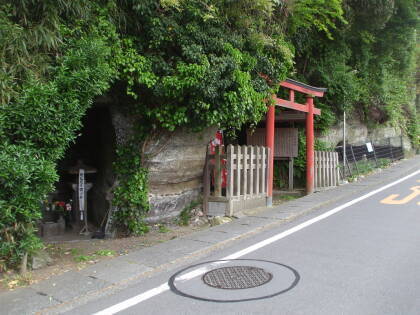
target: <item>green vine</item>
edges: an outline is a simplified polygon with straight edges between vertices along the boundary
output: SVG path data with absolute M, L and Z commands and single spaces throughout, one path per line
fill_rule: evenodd
M 149 228 L 144 221 L 144 217 L 149 209 L 148 196 L 148 170 L 142 166 L 139 145 L 139 141 L 135 141 L 135 136 L 126 144 L 120 146 L 117 150 L 117 158 L 113 168 L 118 176 L 118 185 L 114 191 L 113 204 L 119 209 L 114 214 L 114 219 L 117 227 L 130 234 L 141 235 L 148 232 Z M 138 136 L 142 136 L 142 133 L 138 133 Z

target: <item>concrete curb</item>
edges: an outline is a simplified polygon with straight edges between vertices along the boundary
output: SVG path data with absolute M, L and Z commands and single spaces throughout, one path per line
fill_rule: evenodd
M 80 271 L 71 271 L 28 287 L 0 295 L 0 303 L 7 314 L 30 314 L 34 313 L 51 314 L 61 313 L 70 310 L 76 306 L 123 289 L 159 272 L 173 270 L 182 264 L 194 261 L 219 249 L 231 246 L 239 240 L 244 239 L 296 219 L 319 209 L 348 198 L 363 191 L 367 191 L 413 172 L 420 168 L 420 155 L 411 159 L 401 161 L 388 168 L 372 174 L 359 181 L 341 186 L 334 189 L 321 191 L 271 208 L 261 208 L 250 211 L 244 211 L 243 216 L 231 222 L 194 233 L 122 256 L 93 265 Z

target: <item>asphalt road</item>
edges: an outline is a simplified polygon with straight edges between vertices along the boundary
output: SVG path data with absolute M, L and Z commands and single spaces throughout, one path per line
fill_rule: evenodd
M 121 314 L 413 314 L 420 314 L 420 173 L 399 183 L 370 196 L 368 191 L 322 210 L 240 242 L 229 248 L 210 255 L 193 266 L 183 266 L 176 273 L 172 271 L 154 276 L 139 284 L 72 310 L 69 314 L 90 314 L 103 311 L 99 314 L 111 314 L 117 311 Z M 256 287 L 244 289 L 219 289 L 204 283 L 204 279 L 212 285 L 241 286 L 262 284 Z M 237 271 L 236 278 L 229 277 L 228 272 Z

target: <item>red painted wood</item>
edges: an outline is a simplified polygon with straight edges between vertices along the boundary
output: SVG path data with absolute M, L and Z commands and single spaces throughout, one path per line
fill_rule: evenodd
M 280 86 L 296 91 L 309 95 L 315 96 L 318 97 L 322 97 L 324 94 L 324 92 L 319 91 L 315 91 L 299 86 L 286 81 L 284 81 L 280 83 Z
M 308 106 L 286 100 L 279 98 L 275 97 L 274 100 L 275 100 L 275 104 L 279 106 L 307 113 L 308 111 Z M 318 115 L 322 114 L 321 113 L 321 110 L 317 108 L 313 108 L 313 114 Z
M 270 148 L 269 169 L 269 171 L 267 175 L 268 177 L 268 186 L 267 193 L 268 197 L 272 197 L 273 185 L 273 178 L 274 156 L 274 143 L 275 121 L 275 106 L 271 105 L 268 110 L 267 114 L 266 125 L 266 146 Z
M 290 88 L 289 93 L 290 102 L 294 103 L 295 101 L 295 93 L 294 93 L 295 91 L 291 89 Z
M 306 124 L 306 151 L 307 159 L 306 182 L 306 188 L 307 194 L 313 193 L 314 189 L 314 124 L 313 111 L 314 107 L 313 102 L 313 98 L 308 96 L 307 101 L 308 110 Z
M 300 83 L 292 80 L 287 80 L 280 83 L 279 85 L 285 88 L 289 89 L 289 96 L 290 100 L 285 100 L 273 95 L 273 99 L 276 105 L 287 108 L 306 113 L 306 129 L 307 169 L 306 173 L 307 181 L 306 188 L 308 195 L 314 191 L 314 115 L 321 115 L 321 109 L 314 108 L 313 97 L 322 97 L 326 89 L 314 88 Z M 270 106 L 267 114 L 266 137 L 266 144 L 274 153 L 274 131 L 275 111 L 274 106 Z M 268 196 L 272 197 L 273 177 L 273 158 L 274 154 L 271 154 L 270 161 L 270 167 L 268 191 Z M 307 100 L 305 105 L 300 104 L 295 102 L 295 91 L 306 94 Z M 260 74 L 270 85 L 271 81 L 267 75 Z

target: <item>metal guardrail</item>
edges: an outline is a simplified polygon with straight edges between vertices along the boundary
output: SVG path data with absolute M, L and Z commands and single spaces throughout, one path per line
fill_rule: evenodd
M 384 166 L 390 162 L 404 158 L 403 141 L 403 137 L 391 137 L 376 142 L 368 140 L 363 144 L 359 145 L 346 145 L 345 151 L 346 155 L 345 161 L 343 161 L 343 146 L 337 146 L 335 150 L 338 154 L 340 163 L 340 177 L 344 178 L 365 173 L 370 170 Z

